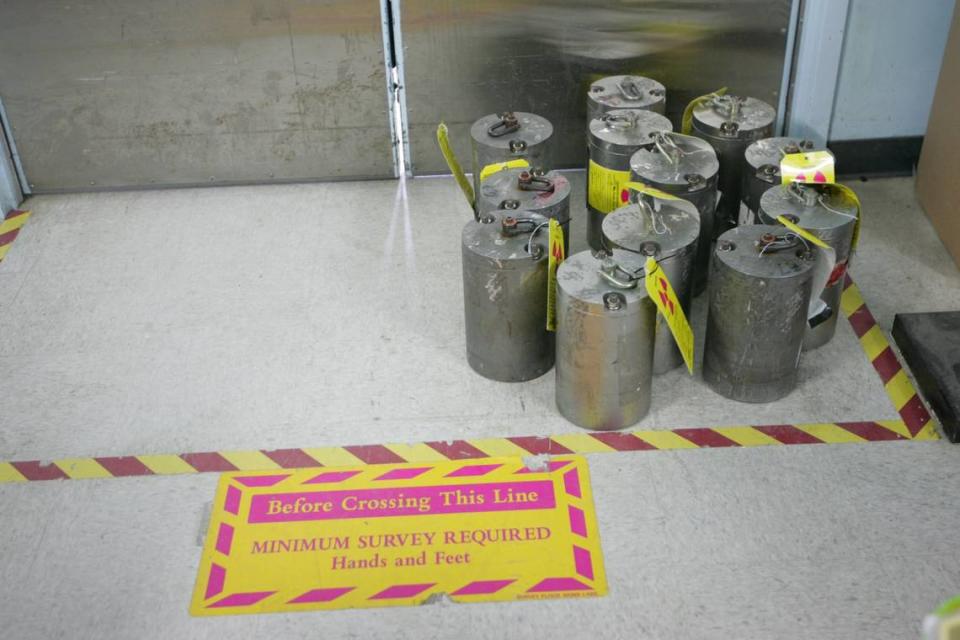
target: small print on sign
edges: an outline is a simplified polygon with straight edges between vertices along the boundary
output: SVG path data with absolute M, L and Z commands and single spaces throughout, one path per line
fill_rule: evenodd
M 796 182 L 808 184 L 835 184 L 835 158 L 831 152 L 824 150 L 784 155 L 780 165 L 781 169 L 782 183 L 786 185 Z
M 221 475 L 190 610 L 195 616 L 414 605 L 441 594 L 456 602 L 496 601 L 606 595 L 607 587 L 586 460 L 580 456 L 561 456 L 550 459 L 542 470 L 531 471 L 519 457 L 261 472 L 234 472 Z
M 693 374 L 694 358 L 694 338 L 692 330 L 674 290 L 667 277 L 654 258 L 648 257 L 645 264 L 645 285 L 648 294 L 666 320 L 687 366 L 689 373 Z
M 556 276 L 559 267 L 565 259 L 563 230 L 557 220 L 551 219 L 549 223 L 549 252 L 548 268 L 547 317 L 547 331 L 556 331 L 556 291 L 557 287 Z
M 611 212 L 627 203 L 629 194 L 625 186 L 630 180 L 630 171 L 620 171 L 608 169 L 590 159 L 588 171 L 588 204 L 599 212 L 606 214 Z

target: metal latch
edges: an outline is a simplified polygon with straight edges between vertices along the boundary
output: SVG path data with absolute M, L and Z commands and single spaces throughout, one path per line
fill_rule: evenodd
M 488 129 L 488 135 L 497 138 L 519 130 L 520 126 L 519 120 L 513 112 L 506 112 L 499 115 L 500 121 L 491 125 Z
M 641 100 L 644 96 L 641 85 L 637 80 L 638 79 L 628 76 L 617 84 L 618 89 L 625 98 L 629 100 Z
M 518 179 L 518 188 L 522 191 L 553 192 L 555 188 L 553 181 L 541 170 L 536 170 L 530 171 L 524 171 L 519 174 Z
M 641 276 L 623 269 L 612 257 L 608 256 L 603 258 L 598 273 L 607 283 L 616 288 L 627 290 L 636 288 L 638 282 Z

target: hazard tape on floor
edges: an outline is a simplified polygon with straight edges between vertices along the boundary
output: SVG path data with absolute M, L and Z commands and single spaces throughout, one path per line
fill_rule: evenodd
M 484 457 L 576 454 L 828 444 L 844 444 L 893 441 L 939 440 L 936 425 L 913 386 L 886 337 L 867 308 L 856 285 L 848 277 L 842 300 L 842 308 L 869 359 L 880 376 L 886 391 L 901 420 L 740 426 L 609 432 L 579 432 L 550 436 L 528 436 L 428 442 L 408 444 L 387 444 L 267 450 L 199 452 L 176 454 L 66 458 L 49 461 L 31 460 L 0 463 L 0 483 L 71 479 L 86 479 L 298 468 L 475 459 Z
M 0 225 L 0 262 L 2 262 L 11 248 L 20 231 L 31 215 L 31 211 L 19 210 L 11 210 L 4 218 Z
M 880 377 L 887 394 L 902 420 L 911 439 L 922 435 L 924 439 L 938 439 L 936 425 L 886 336 L 868 308 L 858 288 L 848 274 L 841 302 L 841 307 L 870 362 Z

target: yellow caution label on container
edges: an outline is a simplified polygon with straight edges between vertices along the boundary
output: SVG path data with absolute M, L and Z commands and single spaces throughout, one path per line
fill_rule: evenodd
M 654 258 L 648 257 L 645 264 L 645 284 L 648 295 L 655 303 L 659 311 L 666 320 L 687 366 L 689 373 L 693 374 L 694 358 L 694 338 L 692 329 L 673 288 L 667 277 Z
M 788 185 L 794 182 L 809 184 L 834 184 L 836 179 L 835 168 L 835 157 L 830 151 L 823 150 L 790 154 L 786 154 L 782 159 L 780 165 L 781 170 L 782 184 Z
M 479 176 L 481 182 L 491 175 L 505 169 L 516 168 L 529 168 L 530 166 L 527 160 L 523 159 L 516 159 L 509 161 L 491 164 L 486 166 L 481 169 Z
M 830 249 L 830 246 L 825 242 L 807 230 L 792 222 L 784 216 L 781 215 L 777 217 L 777 221 L 794 233 L 815 245 L 825 249 Z
M 565 259 L 564 240 L 563 230 L 557 220 L 551 219 L 549 223 L 549 258 L 548 262 L 547 323 L 547 331 L 556 331 L 556 296 L 557 284 L 556 275 L 559 267 Z
M 691 100 L 685 109 L 682 117 L 681 128 L 681 134 L 690 135 L 693 129 L 693 113 L 695 108 L 701 104 L 718 96 L 725 95 L 728 89 L 725 86 L 715 91 Z
M 661 199 L 668 200 L 680 200 L 680 198 L 671 194 L 667 193 L 663 191 L 649 186 L 641 182 L 631 181 L 624 185 L 626 189 Z
M 444 122 L 439 124 L 437 131 L 437 140 L 443 156 L 447 164 L 469 204 L 471 208 L 475 208 L 475 196 L 473 188 L 466 176 L 457 158 L 450 145 L 448 129 Z
M 190 609 L 193 616 L 415 605 L 443 598 L 458 602 L 501 601 L 605 595 L 607 587 L 586 459 L 567 455 L 528 465 L 522 458 L 505 458 L 227 473 L 220 478 Z
M 612 212 L 629 201 L 629 193 L 625 186 L 630 180 L 630 171 L 624 171 L 612 170 L 601 165 L 590 159 L 588 169 L 588 202 L 591 207 L 604 214 Z

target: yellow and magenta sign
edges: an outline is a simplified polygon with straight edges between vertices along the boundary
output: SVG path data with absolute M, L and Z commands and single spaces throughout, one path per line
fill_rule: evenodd
M 492 458 L 472 461 L 303 469 L 297 471 L 224 474 L 220 480 L 191 605 L 193 615 L 213 615 L 408 605 L 443 596 L 461 602 L 605 595 L 607 588 L 586 460 L 578 455 L 551 458 L 542 469 L 531 470 L 520 458 Z

